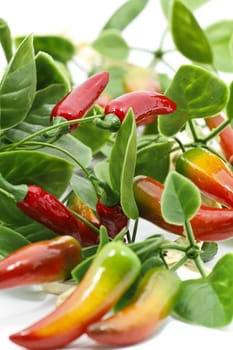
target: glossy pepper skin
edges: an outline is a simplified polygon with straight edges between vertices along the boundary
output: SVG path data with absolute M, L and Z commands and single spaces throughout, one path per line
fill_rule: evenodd
M 157 267 L 148 271 L 142 279 L 139 284 L 136 294 L 132 303 L 127 306 L 110 317 L 92 324 L 88 327 L 87 332 L 88 336 L 98 342 L 105 344 L 117 346 L 122 346 L 131 345 L 139 342 L 151 335 L 160 324 L 160 321 L 170 314 L 178 297 L 181 285 L 181 282 L 174 272 Z
M 164 95 L 157 92 L 144 90 L 142 91 L 137 91 L 126 93 L 111 101 L 105 106 L 104 112 L 105 116 L 112 114 L 116 116 L 122 121 L 125 117 L 129 109 L 132 108 L 135 116 L 137 126 L 150 123 L 155 120 L 158 114 L 166 114 L 173 113 L 176 109 L 176 104 Z
M 109 72 L 101 72 L 92 76 L 75 88 L 69 93 L 60 101 L 55 105 L 51 113 L 51 122 L 56 116 L 63 117 L 69 121 L 71 120 L 83 118 L 91 108 L 97 99 L 101 94 L 106 86 L 109 80 Z M 70 132 L 77 128 L 79 124 L 71 124 L 70 127 Z
M 69 199 L 67 204 L 69 209 L 71 209 L 81 216 L 90 223 L 98 228 L 100 227 L 100 223 L 99 220 L 92 209 L 89 207 L 79 198 L 76 195 L 72 194 Z M 98 244 L 99 240 L 99 234 L 84 222 L 84 221 L 77 219 L 78 226 L 79 228 L 79 232 L 81 233 L 82 241 L 82 246 L 85 247 L 94 245 Z
M 57 237 L 53 239 L 32 243 L 17 250 L 2 260 L 0 262 L 0 289 L 4 289 L 41 283 L 55 281 L 64 280 L 70 277 L 70 271 L 81 261 L 81 247 L 78 241 L 74 238 L 70 236 L 63 236 L 61 237 Z
M 60 305 L 54 311 L 44 318 L 31 326 L 21 331 L 10 336 L 10 339 L 17 344 L 26 347 L 27 349 L 48 350 L 63 347 L 77 338 L 84 333 L 89 324 L 98 320 L 107 312 L 111 309 L 136 278 L 140 270 L 140 262 L 136 254 L 121 242 L 112 242 L 105 245 L 98 254 L 85 275 L 72 294 Z
M 75 216 L 71 213 L 67 207 L 54 196 L 46 191 L 42 188 L 36 185 L 30 185 L 24 184 L 16 185 L 12 184 L 5 179 L 0 172 L 0 187 L 13 197 L 17 207 L 26 215 L 32 219 L 42 224 L 53 231 L 58 234 L 65 235 L 65 234 L 70 235 L 74 237 L 81 243 L 81 237 L 79 232 L 79 228 Z
M 111 206 L 107 206 L 102 202 L 101 198 L 99 198 L 96 204 L 96 212 L 99 219 L 100 223 L 106 227 L 108 231 L 108 235 L 112 238 L 114 238 L 123 228 L 127 228 L 129 223 L 129 219 L 124 213 L 120 205 L 119 204 Z
M 180 173 L 187 177 L 199 188 L 202 193 L 220 203 L 229 207 L 233 207 L 233 173 L 223 160 L 214 154 L 204 149 L 200 148 L 195 148 L 187 151 L 177 158 L 176 165 L 176 170 Z
M 232 125 L 227 125 L 218 135 L 219 139 L 219 143 L 222 151 L 227 160 L 232 164 L 233 164 L 233 141 L 232 143 L 233 137 L 233 130 L 231 126 Z M 223 115 L 220 114 L 215 116 L 211 117 L 205 119 L 207 126 L 212 130 L 219 126 L 220 125 L 225 121 L 225 119 Z
M 140 217 L 153 223 L 161 228 L 178 235 L 184 235 L 184 230 L 183 226 L 175 225 L 167 223 L 164 219 L 161 212 L 161 198 L 164 186 L 155 179 L 145 176 L 139 176 L 134 179 L 134 193 L 139 212 Z M 191 225 L 196 239 L 200 241 L 222 241 L 233 237 L 233 210 L 230 208 L 218 208 L 201 205 L 201 206 L 196 214 L 191 220 Z
M 82 238 L 80 234 L 79 227 L 76 219 L 66 206 L 62 203 L 55 197 L 40 187 L 35 185 L 27 185 L 27 192 L 24 198 L 17 202 L 17 207 L 25 214 L 36 221 L 39 222 L 58 234 L 62 235 L 67 234 L 72 236 L 76 238 L 82 245 Z

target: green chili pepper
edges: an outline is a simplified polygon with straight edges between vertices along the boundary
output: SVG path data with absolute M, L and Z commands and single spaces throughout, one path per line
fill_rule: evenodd
M 97 255 L 81 282 L 70 296 L 59 307 L 46 317 L 29 327 L 21 331 L 10 336 L 10 339 L 14 342 L 29 349 L 55 349 L 66 345 L 84 333 L 88 325 L 98 320 L 108 311 L 112 308 L 137 277 L 140 270 L 140 263 L 136 254 L 122 242 L 118 241 L 112 241 L 105 245 Z

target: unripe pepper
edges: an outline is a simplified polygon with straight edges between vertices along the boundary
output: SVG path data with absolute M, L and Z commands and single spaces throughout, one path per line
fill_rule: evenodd
M 101 94 L 106 86 L 109 80 L 109 72 L 101 72 L 92 76 L 85 81 L 74 89 L 69 93 L 60 101 L 55 105 L 51 113 L 51 121 L 56 117 L 64 117 L 67 121 L 83 118 L 91 108 L 97 99 Z M 72 131 L 80 124 L 71 124 L 70 127 L 70 131 Z
M 227 125 L 218 135 L 219 139 L 219 143 L 222 151 L 227 160 L 232 164 L 233 164 L 233 141 L 232 143 L 233 137 L 233 129 L 231 125 Z M 214 129 L 222 124 L 225 120 L 224 116 L 220 114 L 215 116 L 211 117 L 205 119 L 207 125 L 211 130 Z
M 10 336 L 10 339 L 17 344 L 25 347 L 29 349 L 45 350 L 54 349 L 65 346 L 84 333 L 87 329 L 88 325 L 98 320 L 107 312 L 112 308 L 137 277 L 140 270 L 140 262 L 136 254 L 129 248 L 121 242 L 112 241 L 106 244 L 99 252 L 85 275 L 72 294 L 51 313 L 31 326 L 21 331 Z
M 13 185 L 3 178 L 0 173 L 0 187 L 13 196 L 17 206 L 21 211 L 29 217 L 38 222 L 42 224 L 53 231 L 58 234 L 65 235 L 65 234 L 70 235 L 74 237 L 82 244 L 82 239 L 79 230 L 78 224 L 76 219 L 66 206 L 55 197 L 40 187 L 36 185 Z
M 97 201 L 96 206 L 96 211 L 101 224 L 102 225 L 103 225 L 107 228 L 108 234 L 111 238 L 114 238 L 123 228 L 127 228 L 129 223 L 129 219 L 124 213 L 119 203 L 112 206 L 108 206 L 103 203 L 101 198 L 100 197 Z
M 106 119 L 110 115 L 114 115 L 120 119 L 122 122 L 131 107 L 135 116 L 137 126 L 150 123 L 155 120 L 158 114 L 166 114 L 173 113 L 176 109 L 176 104 L 166 96 L 157 92 L 144 90 L 146 91 L 136 91 L 124 94 L 113 100 L 108 103 L 105 107 L 104 113 Z
M 76 195 L 72 194 L 69 199 L 67 204 L 68 208 L 72 210 L 81 216 L 87 221 L 93 225 L 97 228 L 99 228 L 100 224 L 99 220 L 92 209 L 89 207 L 79 198 Z M 87 225 L 84 221 L 77 219 L 78 226 L 79 228 L 79 232 L 81 233 L 82 241 L 82 245 L 83 247 L 90 246 L 98 244 L 99 240 L 99 234 L 91 227 Z
M 153 333 L 160 323 L 160 321 L 170 314 L 178 297 L 181 285 L 181 281 L 174 272 L 162 268 L 156 267 L 157 268 L 149 269 L 140 282 L 133 301 L 128 306 L 109 317 L 92 324 L 88 327 L 87 332 L 88 336 L 101 343 L 117 346 L 122 346 L 131 345 L 140 342 Z
M 47 282 L 64 280 L 71 276 L 70 271 L 81 261 L 81 247 L 78 241 L 74 238 L 70 236 L 63 236 L 61 237 L 57 237 L 50 240 L 46 240 L 29 244 L 12 253 L 4 259 L 0 261 L 0 289 L 10 288 Z
M 202 193 L 220 203 L 233 208 L 233 173 L 223 160 L 214 154 L 204 149 L 200 148 L 195 148 L 185 152 L 177 158 L 176 165 L 176 170 L 180 173 L 187 177 L 199 188 Z
M 134 193 L 139 212 L 140 217 L 153 223 L 161 228 L 173 233 L 180 235 L 184 235 L 184 227 L 182 226 L 167 223 L 163 217 L 161 211 L 161 198 L 164 188 L 163 184 L 152 178 L 145 176 L 139 176 L 134 179 Z M 233 209 L 229 208 L 218 208 L 201 205 L 201 206 L 195 215 L 191 220 L 191 225 L 196 239 L 200 241 L 220 241 L 231 238 L 233 237 Z

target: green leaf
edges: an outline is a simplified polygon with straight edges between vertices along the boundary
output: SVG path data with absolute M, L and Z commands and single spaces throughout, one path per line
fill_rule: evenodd
M 47 87 L 41 90 L 37 91 L 31 108 L 27 116 L 24 121 L 9 129 L 5 132 L 5 136 L 12 142 L 16 142 L 28 136 L 41 129 L 50 125 L 50 114 L 55 104 L 59 101 L 65 96 L 66 92 L 65 85 L 55 84 Z M 36 141 L 45 141 L 44 135 L 39 135 L 32 140 Z
M 61 36 L 51 35 L 37 35 L 35 36 L 34 37 L 34 42 L 33 42 L 35 50 L 35 54 L 41 51 L 47 52 L 50 55 L 56 60 L 61 62 L 66 63 L 72 59 L 75 54 L 76 50 L 74 45 L 70 39 Z M 25 37 L 17 37 L 15 40 L 17 46 L 21 43 L 24 38 Z
M 98 246 L 97 253 L 98 254 L 104 245 L 108 243 L 109 241 L 108 231 L 107 230 L 105 226 L 101 225 L 99 231 L 99 242 Z
M 0 42 L 2 46 L 7 62 L 9 62 L 13 54 L 13 46 L 11 34 L 10 29 L 7 23 L 1 18 L 0 19 Z
M 131 109 L 129 111 L 123 121 L 120 129 L 118 133 L 114 144 L 112 150 L 110 157 L 109 164 L 109 170 L 111 185 L 114 191 L 120 195 L 121 205 L 124 212 L 127 216 L 133 219 L 138 218 L 138 211 L 137 206 L 135 202 L 133 191 L 133 179 L 135 171 L 136 161 L 136 129 L 135 118 Z
M 232 297 L 233 291 L 233 254 L 229 253 L 221 258 L 216 264 L 208 277 L 194 280 L 187 280 L 183 282 L 183 287 L 177 303 L 175 307 L 175 315 L 183 320 L 204 326 L 213 328 L 226 326 L 228 324 L 232 321 L 233 311 L 233 301 Z
M 33 37 L 29 36 L 22 42 L 12 59 L 4 75 L 0 85 L 0 129 L 7 129 L 16 125 L 25 118 L 31 107 L 35 95 L 36 85 L 36 71 L 33 47 Z
M 218 244 L 215 242 L 204 242 L 201 247 L 201 251 L 200 255 L 201 259 L 205 262 L 207 262 L 213 259 L 216 255 L 218 251 Z
M 136 164 L 135 175 L 143 175 L 151 177 L 156 179 L 160 182 L 163 183 L 167 175 L 170 168 L 170 156 L 169 152 L 171 148 L 172 144 L 171 142 L 167 141 L 161 139 L 161 141 L 159 140 L 155 143 L 147 144 L 141 148 L 137 152 L 137 160 Z
M 228 72 L 233 73 L 233 20 L 221 20 L 211 25 L 206 28 L 205 32 L 210 44 L 213 51 L 214 63 L 216 70 L 224 72 Z
M 31 222 L 25 225 L 19 226 L 16 225 L 17 232 L 24 236 L 25 238 L 31 242 L 35 242 L 43 240 L 51 239 L 57 236 L 57 234 L 50 230 L 48 228 L 38 222 L 32 221 Z M 14 226 L 11 227 L 14 228 Z
M 0 153 L 1 174 L 9 181 L 14 184 L 36 184 L 57 197 L 61 196 L 67 188 L 72 174 L 73 168 L 72 164 L 60 158 L 39 152 L 33 151 L 9 151 L 11 152 Z M 0 197 L 0 221 L 1 221 L 9 225 L 22 225 L 31 222 L 16 206 L 14 201 L 2 195 Z
M 207 64 L 211 64 L 213 60 L 211 48 L 203 30 L 201 28 L 190 10 L 178 0 L 174 1 L 171 13 L 171 33 L 175 44 L 177 48 L 184 56 L 193 61 Z
M 121 31 L 125 29 L 144 9 L 146 6 L 148 2 L 148 0 L 130 0 L 126 2 L 116 10 L 114 14 L 110 17 L 106 24 L 104 25 L 103 30 L 110 29 L 110 28 L 117 29 Z
M 177 110 L 173 113 L 168 115 L 159 116 L 158 125 L 161 133 L 166 136 L 172 136 L 182 129 L 188 120 L 196 118 L 203 118 L 214 115 L 222 111 L 228 100 L 228 87 L 223 81 L 205 69 L 194 65 L 183 65 L 177 71 L 170 85 L 165 93 L 167 97 L 176 102 L 177 106 Z
M 114 60 L 121 61 L 127 59 L 129 54 L 129 48 L 127 43 L 121 35 L 120 32 L 114 29 L 109 29 L 102 32 L 95 41 L 92 42 L 92 47 L 97 51 L 103 56 Z
M 24 237 L 24 236 L 17 232 L 9 228 L 2 225 L 0 225 L 0 254 L 4 257 L 5 257 L 16 250 L 30 243 L 31 242 Z
M 226 107 L 226 112 L 228 119 L 232 121 L 233 119 L 233 81 L 232 81 L 229 86 L 229 97 Z
M 62 65 L 62 63 L 56 61 L 48 54 L 44 52 L 39 52 L 36 56 L 37 83 L 37 90 L 42 89 L 52 84 L 60 84 L 64 85 L 67 94 L 69 92 L 71 88 L 70 75 L 66 68 Z
M 109 163 L 108 159 L 104 159 L 104 160 L 97 162 L 94 167 L 94 172 L 97 178 L 103 182 L 109 185 L 110 185 L 111 181 L 110 182 L 109 167 Z
M 72 173 L 73 167 L 71 163 L 55 156 L 50 155 L 35 151 L 13 151 L 2 153 L 0 153 L 0 157 L 1 171 L 4 177 L 9 181 L 16 184 L 27 183 L 35 184 L 43 188 L 57 197 L 63 194 L 67 187 Z
M 49 146 L 41 148 L 40 151 L 53 155 L 66 160 L 73 164 L 74 168 L 80 170 L 81 167 L 86 167 L 90 165 L 92 158 L 92 154 L 91 149 L 71 135 L 67 134 L 61 137 L 51 145 L 52 147 Z
M 192 11 L 197 9 L 206 3 L 210 1 L 211 0 L 180 0 L 188 9 Z M 173 1 L 174 0 L 160 0 L 162 9 L 164 13 L 164 14 L 168 19 L 169 15 Z
M 201 203 L 201 198 L 200 193 L 197 187 L 188 179 L 174 171 L 171 171 L 167 177 L 165 183 L 165 187 L 162 195 L 161 202 L 161 207 L 162 213 L 166 221 L 170 223 L 177 224 L 183 224 L 186 220 L 190 220 L 195 214 L 199 208 Z
M 71 177 L 70 184 L 72 189 L 77 196 L 88 206 L 94 210 L 96 209 L 97 195 L 94 188 L 92 184 L 88 179 L 83 177 L 76 174 L 73 174 L 72 179 Z

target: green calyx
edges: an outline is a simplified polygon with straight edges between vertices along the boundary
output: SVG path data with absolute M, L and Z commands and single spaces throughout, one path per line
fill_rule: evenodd
M 0 192 L 7 196 L 7 197 L 12 198 L 15 202 L 19 202 L 23 200 L 26 196 L 27 192 L 27 185 L 24 184 L 20 185 L 14 185 L 9 182 L 3 177 L 1 173 L 0 174 Z
M 107 183 L 101 182 L 99 184 L 100 188 L 101 186 L 102 192 L 100 196 L 101 198 L 101 203 L 106 206 L 111 207 L 116 205 L 119 204 L 119 195 L 114 191 L 113 190 Z
M 116 115 L 112 114 L 108 114 L 103 118 L 96 118 L 94 121 L 96 126 L 100 127 L 100 128 L 108 130 L 113 132 L 117 132 L 119 129 L 121 125 L 121 121 L 120 120 Z

